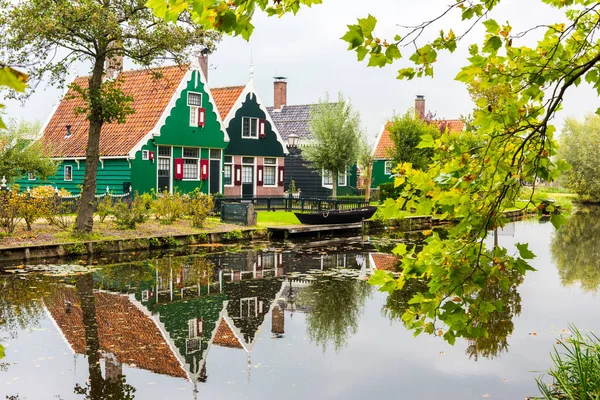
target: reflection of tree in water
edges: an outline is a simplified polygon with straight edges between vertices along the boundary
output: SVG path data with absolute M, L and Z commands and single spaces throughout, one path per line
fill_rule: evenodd
M 480 356 L 485 358 L 492 359 L 508 349 L 508 336 L 514 331 L 514 325 L 513 318 L 521 314 L 521 297 L 518 291 L 518 287 L 522 282 L 522 276 L 515 271 L 510 278 L 510 284 L 508 288 L 502 288 L 499 284 L 497 279 L 493 278 L 489 278 L 484 287 L 479 293 L 477 297 L 477 301 L 483 301 L 494 303 L 500 302 L 503 305 L 501 311 L 494 311 L 489 314 L 485 320 L 473 321 L 473 326 L 477 328 L 482 328 L 486 335 L 476 338 L 468 339 L 468 346 L 465 353 L 477 361 Z
M 551 246 L 552 256 L 556 263 L 561 280 L 564 285 L 569 285 L 580 283 L 582 288 L 587 291 L 597 291 L 600 281 L 600 240 L 600 207 L 590 207 L 579 211 L 570 216 L 555 234 Z
M 9 332 L 12 337 L 16 337 L 18 331 L 32 328 L 37 325 L 44 312 L 42 299 L 42 295 L 51 291 L 56 284 L 55 278 L 39 275 L 28 275 L 25 280 L 24 276 L 15 275 L 8 276 L 0 276 L 0 330 L 5 330 Z
M 382 315 L 388 317 L 391 321 L 395 320 L 402 321 L 402 316 L 409 306 L 408 302 L 412 299 L 415 294 L 429 290 L 428 289 L 426 281 L 419 279 L 408 279 L 401 290 L 396 290 L 388 295 L 385 306 L 382 306 Z
M 125 378 L 120 371 L 120 363 L 110 364 L 112 362 L 106 359 L 106 379 L 102 375 L 100 360 L 100 343 L 98 333 L 98 324 L 96 316 L 96 311 L 95 298 L 93 290 L 93 279 L 92 274 L 86 274 L 77 278 L 76 283 L 76 287 L 81 306 L 85 331 L 86 347 L 86 355 L 88 362 L 89 379 L 85 386 L 76 384 L 74 391 L 77 394 L 84 395 L 86 399 L 95 400 L 111 399 L 118 400 L 129 400 L 134 398 L 135 388 L 125 382 Z
M 336 351 L 343 347 L 347 343 L 349 336 L 356 333 L 360 316 L 363 310 L 366 298 L 371 292 L 371 286 L 362 281 L 338 278 L 319 277 L 297 295 L 297 302 L 300 307 L 305 307 L 311 310 L 307 315 L 307 332 L 310 340 L 322 346 L 324 352 L 328 344 L 332 344 Z

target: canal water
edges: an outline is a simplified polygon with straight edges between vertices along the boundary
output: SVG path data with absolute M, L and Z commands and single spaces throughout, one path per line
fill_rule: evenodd
M 0 272 L 0 343 L 6 350 L 0 362 L 0 399 L 274 399 L 395 398 L 418 399 L 519 399 L 538 394 L 535 380 L 548 366 L 555 339 L 569 334 L 569 324 L 575 324 L 581 331 L 600 329 L 600 322 L 596 317 L 600 304 L 596 291 L 600 281 L 599 243 L 600 220 L 594 216 L 577 214 L 557 233 L 550 223 L 526 221 L 514 223 L 499 233 L 499 243 L 513 249 L 516 242 L 528 242 L 536 255 L 534 272 L 528 273 L 516 292 L 510 293 L 510 312 L 503 316 L 490 340 L 459 340 L 452 347 L 438 337 L 423 334 L 415 338 L 399 319 L 408 296 L 400 294 L 389 298 L 363 281 L 373 269 L 393 269 L 398 262 L 383 241 L 374 240 L 370 245 L 357 244 L 316 247 L 302 245 L 282 247 L 270 244 L 251 249 L 193 247 L 185 253 L 124 254 L 105 259 L 72 261 L 71 271 L 82 271 L 68 276 L 64 267 L 46 266 L 39 272 L 22 272 L 33 269 L 10 265 Z M 93 273 L 83 272 L 93 266 Z

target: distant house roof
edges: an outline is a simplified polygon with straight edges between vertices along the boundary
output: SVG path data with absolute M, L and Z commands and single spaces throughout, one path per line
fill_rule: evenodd
M 101 135 L 99 152 L 100 156 L 124 156 L 154 128 L 171 100 L 185 75 L 189 70 L 188 66 L 172 66 L 150 69 L 145 69 L 121 72 L 118 76 L 123 79 L 122 89 L 125 94 L 134 96 L 132 106 L 136 113 L 127 116 L 125 123 L 121 124 L 115 122 L 103 125 Z M 52 156 L 57 157 L 85 157 L 88 138 L 89 122 L 84 114 L 76 115 L 74 110 L 85 105 L 81 97 L 68 98 L 75 93 L 70 88 L 65 98 L 62 99 L 44 129 L 42 140 L 48 146 Z M 77 77 L 73 83 L 85 88 L 88 84 L 88 77 Z M 66 138 L 66 125 L 70 125 L 71 136 Z
M 286 105 L 279 109 L 274 109 L 274 107 L 267 107 L 268 111 L 276 126 L 283 140 L 287 141 L 288 136 L 293 133 L 297 134 L 301 139 L 306 140 L 312 139 L 312 135 L 309 128 L 310 112 L 312 105 L 294 105 L 292 106 Z
M 112 353 L 118 361 L 124 364 L 154 372 L 159 374 L 182 378 L 187 378 L 186 373 L 153 320 L 132 303 L 127 296 L 103 292 L 95 292 L 96 319 L 98 323 L 98 336 L 100 348 L 107 353 Z M 53 292 L 45 301 L 46 306 L 55 322 L 74 351 L 79 354 L 86 354 L 86 335 L 82 310 L 77 292 L 69 287 Z M 72 304 L 70 312 L 65 311 L 66 300 Z
M 232 86 L 228 87 L 215 88 L 211 89 L 211 93 L 215 101 L 218 110 L 220 114 L 222 119 L 225 120 L 241 94 L 244 90 L 245 86 Z
M 394 148 L 394 143 L 392 140 L 389 128 L 392 124 L 392 122 L 386 122 L 383 126 L 381 131 L 376 140 L 373 154 L 375 159 L 389 159 L 389 151 Z M 435 120 L 431 122 L 440 125 L 446 124 L 447 129 L 452 132 L 459 132 L 463 130 L 465 125 L 464 121 L 459 119 L 452 119 L 448 120 Z
M 400 259 L 398 256 L 392 254 L 382 253 L 370 253 L 369 256 L 372 264 L 372 268 L 378 270 L 395 271 L 395 267 L 398 263 Z

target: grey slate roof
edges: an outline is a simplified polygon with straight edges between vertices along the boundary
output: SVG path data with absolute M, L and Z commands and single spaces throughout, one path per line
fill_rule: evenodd
M 267 107 L 268 111 L 278 130 L 283 140 L 287 141 L 288 136 L 293 133 L 297 134 L 303 140 L 309 140 L 313 138 L 309 128 L 310 112 L 312 105 L 308 105 L 301 105 L 283 106 L 281 110 L 275 110 L 274 107 Z

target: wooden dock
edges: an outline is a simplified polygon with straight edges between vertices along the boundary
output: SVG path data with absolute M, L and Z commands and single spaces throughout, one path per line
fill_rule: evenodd
M 364 227 L 362 222 L 357 223 L 341 224 L 306 225 L 292 225 L 271 227 L 267 228 L 274 238 L 282 238 L 286 239 L 291 236 L 297 236 L 301 235 L 308 236 L 315 236 L 319 238 L 323 235 L 332 234 L 335 232 L 352 231 L 359 231 Z

